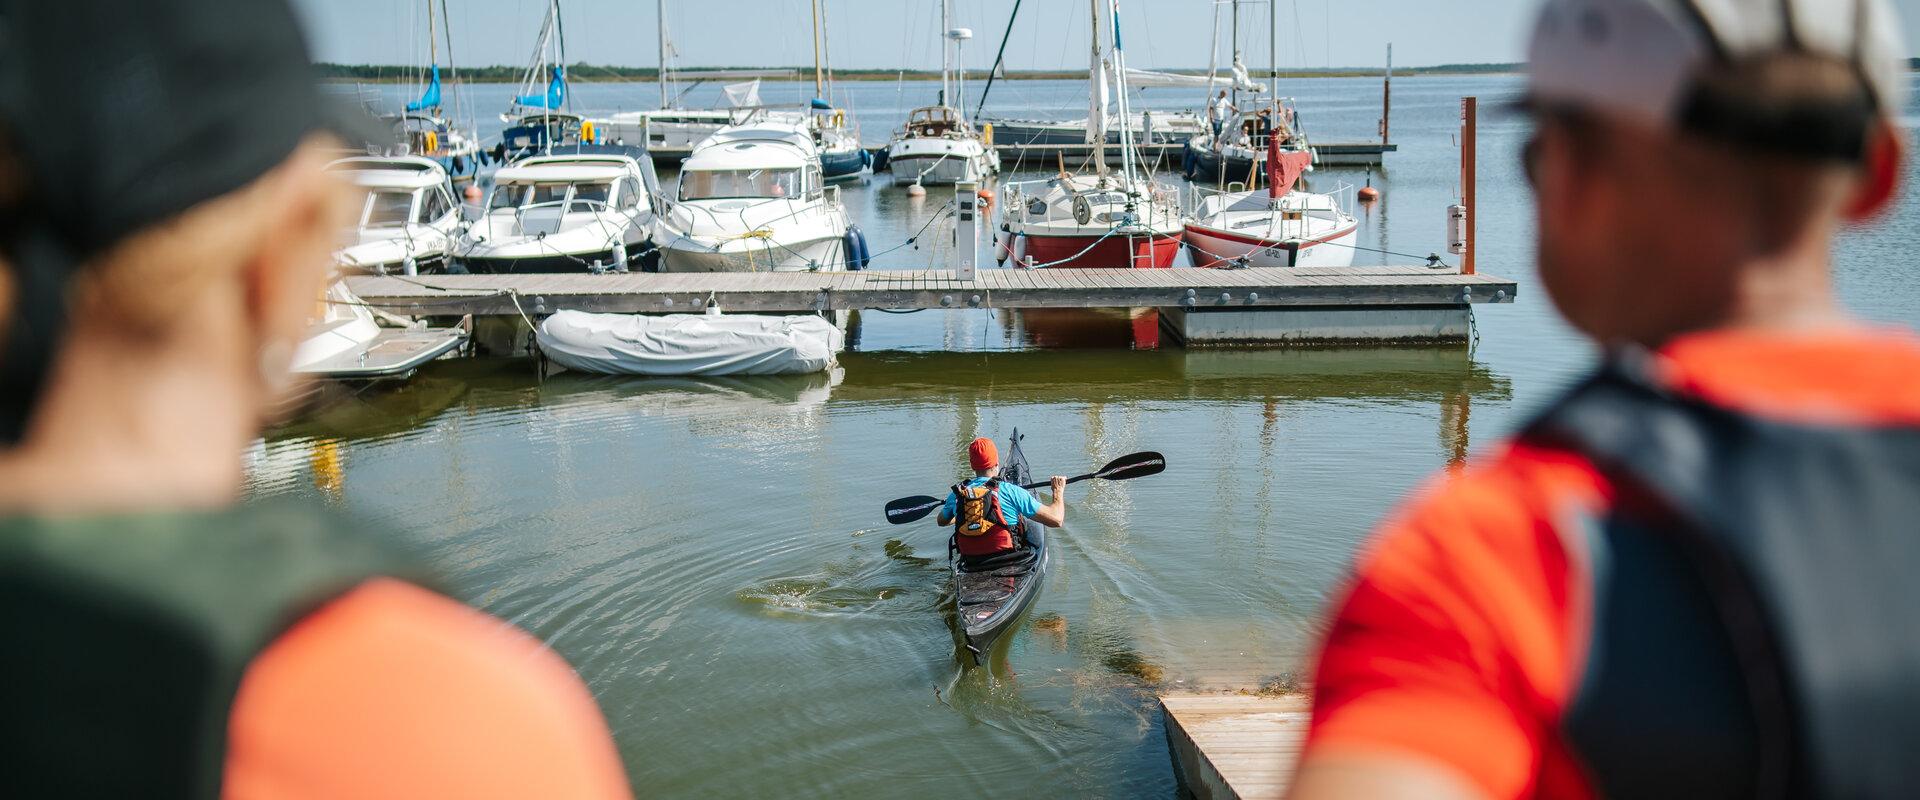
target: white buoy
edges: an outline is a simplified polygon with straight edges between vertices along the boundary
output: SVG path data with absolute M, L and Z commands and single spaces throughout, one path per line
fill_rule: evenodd
M 908 187 L 907 192 L 908 196 L 913 197 L 922 197 L 926 195 L 926 189 L 917 181 Z

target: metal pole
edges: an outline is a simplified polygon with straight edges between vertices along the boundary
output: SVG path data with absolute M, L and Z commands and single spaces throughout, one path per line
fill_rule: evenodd
M 1393 74 L 1392 65 L 1392 46 L 1390 42 L 1387 46 L 1387 55 L 1386 68 L 1383 87 L 1383 108 L 1380 126 L 1381 141 L 1383 145 L 1390 144 L 1391 79 Z
M 951 7 L 950 0 L 941 0 L 941 29 L 939 34 L 942 44 L 942 77 L 941 100 L 942 105 L 948 105 L 954 102 L 951 91 L 952 53 L 953 42 L 947 33 L 951 28 Z
M 669 107 L 669 93 L 667 85 L 667 61 L 668 47 L 667 22 L 665 14 L 666 0 L 657 0 L 658 58 L 657 80 L 660 94 L 660 108 L 665 109 Z
M 1475 205 L 1476 200 L 1477 156 L 1477 97 L 1468 96 L 1462 99 L 1463 122 L 1462 133 L 1462 178 L 1463 204 L 1466 209 L 1465 232 L 1465 252 L 1463 260 L 1462 274 L 1476 274 L 1475 262 L 1477 215 Z

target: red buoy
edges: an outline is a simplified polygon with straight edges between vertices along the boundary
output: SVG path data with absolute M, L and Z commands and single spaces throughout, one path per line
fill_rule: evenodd
M 1376 189 L 1369 185 L 1358 190 L 1357 195 L 1359 200 L 1363 203 L 1371 203 L 1379 199 L 1381 193 Z
M 981 208 L 990 208 L 994 205 L 995 195 L 990 188 L 982 187 L 975 192 Z

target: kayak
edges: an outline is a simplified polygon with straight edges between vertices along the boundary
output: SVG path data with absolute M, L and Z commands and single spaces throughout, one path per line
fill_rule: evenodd
M 957 540 L 949 538 L 949 556 L 954 584 L 954 610 L 968 649 L 977 665 L 983 662 L 994 642 L 1014 624 L 1039 596 L 1049 565 L 1044 526 L 1028 518 L 1022 521 L 1023 533 L 1030 547 L 1008 555 L 999 556 L 973 569 L 966 568 L 957 550 Z M 1032 483 L 1032 472 L 1020 447 L 1021 436 L 1015 428 L 1003 462 L 1001 481 L 1017 484 Z

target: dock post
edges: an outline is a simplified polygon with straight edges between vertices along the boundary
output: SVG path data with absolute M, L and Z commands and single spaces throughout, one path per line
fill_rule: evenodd
M 958 181 L 955 190 L 956 214 L 954 246 L 949 256 L 949 267 L 955 271 L 957 280 L 971 281 L 975 279 L 978 245 L 978 234 L 977 207 L 979 201 L 977 181 Z
M 1461 175 L 1462 199 L 1466 214 L 1462 274 L 1471 275 L 1476 273 L 1475 258 L 1475 232 L 1477 225 L 1477 211 L 1475 205 L 1477 170 L 1477 97 L 1469 96 L 1462 99 Z

